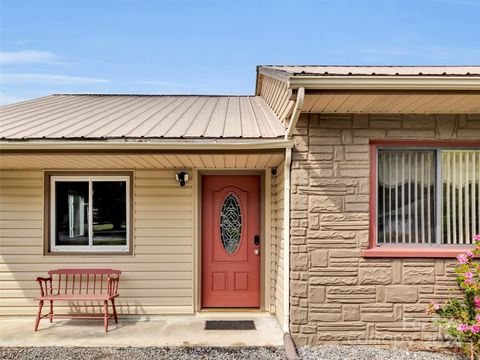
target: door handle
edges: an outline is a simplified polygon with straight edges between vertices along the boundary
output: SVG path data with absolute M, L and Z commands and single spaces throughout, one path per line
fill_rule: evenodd
M 254 244 L 258 246 L 259 244 L 260 246 L 260 237 L 259 235 L 255 235 L 254 238 Z

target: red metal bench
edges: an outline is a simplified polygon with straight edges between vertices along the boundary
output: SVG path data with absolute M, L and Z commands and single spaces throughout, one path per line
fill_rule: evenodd
M 37 331 L 39 324 L 41 318 L 49 317 L 51 323 L 54 317 L 53 306 L 53 301 L 103 301 L 104 309 L 103 314 L 56 314 L 55 317 L 90 318 L 104 318 L 105 333 L 108 331 L 108 321 L 112 316 L 117 324 L 118 320 L 115 304 L 115 298 L 119 296 L 118 291 L 119 277 L 122 271 L 110 269 L 59 269 L 48 271 L 49 278 L 38 277 L 36 281 L 40 284 L 41 296 L 35 299 L 39 301 L 39 308 L 35 323 L 35 331 Z M 45 300 L 50 302 L 50 312 L 46 315 L 42 315 L 42 308 Z M 111 300 L 112 310 L 111 316 L 108 310 L 109 304 Z

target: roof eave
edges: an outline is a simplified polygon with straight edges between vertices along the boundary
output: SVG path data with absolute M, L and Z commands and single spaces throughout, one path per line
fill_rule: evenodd
M 234 150 L 263 150 L 293 148 L 293 141 L 281 139 L 245 140 L 246 141 L 230 140 L 218 140 L 186 141 L 145 141 L 141 142 L 125 141 L 47 141 L 0 141 L 0 151 L 23 150 L 127 150 L 183 150 L 202 151 L 221 150 L 225 151 Z
M 289 76 L 288 83 L 289 88 L 294 89 L 300 88 L 321 90 L 325 89 L 374 90 L 480 90 L 480 77 L 454 76 L 450 76 L 446 77 L 442 76 L 357 76 L 296 76 Z

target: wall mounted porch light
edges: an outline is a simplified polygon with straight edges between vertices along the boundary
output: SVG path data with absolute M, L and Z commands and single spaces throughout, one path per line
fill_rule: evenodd
M 183 172 L 176 173 L 176 181 L 178 182 L 181 187 L 185 186 L 186 182 L 190 181 L 189 180 L 189 174 L 185 172 L 181 171 Z

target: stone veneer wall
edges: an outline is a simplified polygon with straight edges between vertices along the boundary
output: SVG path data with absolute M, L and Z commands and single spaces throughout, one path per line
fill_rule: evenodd
M 456 287 L 451 259 L 415 259 L 361 258 L 361 249 L 368 248 L 369 230 L 369 139 L 480 139 L 480 115 L 349 115 L 302 114 L 294 137 L 295 145 L 292 167 L 291 228 L 291 308 L 290 329 L 297 344 L 348 343 L 374 344 L 392 346 L 441 345 L 439 332 L 425 313 L 427 303 L 431 300 L 444 300 Z

